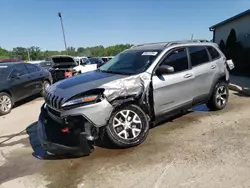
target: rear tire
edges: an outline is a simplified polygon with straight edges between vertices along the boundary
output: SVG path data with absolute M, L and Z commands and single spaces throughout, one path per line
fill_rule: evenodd
M 226 106 L 228 101 L 229 95 L 229 93 L 228 84 L 223 81 L 221 81 L 217 83 L 214 89 L 211 97 L 207 104 L 206 104 L 209 109 L 214 111 L 221 110 Z
M 116 109 L 112 114 L 108 123 L 106 131 L 107 135 L 112 142 L 117 146 L 122 148 L 126 148 L 135 146 L 140 144 L 143 143 L 147 136 L 149 131 L 149 123 L 146 115 L 144 111 L 139 107 L 135 105 L 127 105 L 129 106 L 124 106 Z
M 10 95 L 4 92 L 1 92 L 0 95 L 0 115 L 5 115 L 10 113 L 13 107 L 13 101 Z
M 45 80 L 43 83 L 42 90 L 40 94 L 43 98 L 45 95 L 46 89 L 51 85 L 49 81 Z

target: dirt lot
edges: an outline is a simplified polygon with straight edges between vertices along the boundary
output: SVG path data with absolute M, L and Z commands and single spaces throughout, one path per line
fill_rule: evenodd
M 250 187 L 250 114 L 249 116 L 250 107 L 249 103 L 250 97 L 239 96 L 237 93 L 231 93 L 229 104 L 226 109 L 220 112 L 208 112 L 204 106 L 197 107 L 190 113 L 178 118 L 169 121 L 152 129 L 145 143 L 137 147 L 123 150 L 103 148 L 99 147 L 88 157 L 73 159 L 68 159 L 52 158 L 45 160 L 39 159 L 36 155 L 41 156 L 45 153 L 41 148 L 37 139 L 36 130 L 36 122 L 42 100 L 38 99 L 15 108 L 11 114 L 0 118 L 0 188 L 15 187 L 47 187 L 51 188 L 72 187 L 136 187 L 155 187 L 201 187 L 205 188 L 218 187 L 235 187 L 239 188 L 244 187 Z

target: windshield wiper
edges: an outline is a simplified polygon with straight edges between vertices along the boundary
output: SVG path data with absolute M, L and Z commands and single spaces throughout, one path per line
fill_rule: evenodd
M 103 70 L 97 69 L 98 71 L 108 73 L 114 74 L 127 75 L 131 75 L 131 73 L 119 72 L 113 71 Z

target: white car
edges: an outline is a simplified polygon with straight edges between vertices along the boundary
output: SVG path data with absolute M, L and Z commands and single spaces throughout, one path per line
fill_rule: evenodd
M 91 71 L 98 69 L 96 64 L 91 64 L 91 63 L 87 57 L 76 57 L 65 55 L 55 55 L 57 56 L 52 56 L 51 58 L 54 64 L 52 69 L 50 69 L 54 82 L 56 82 L 66 78 L 71 77 L 75 75 Z
M 84 73 L 85 72 L 92 71 L 97 69 L 97 64 L 93 64 L 89 61 L 88 57 L 74 57 L 74 59 L 78 64 L 79 65 L 73 68 L 78 72 Z

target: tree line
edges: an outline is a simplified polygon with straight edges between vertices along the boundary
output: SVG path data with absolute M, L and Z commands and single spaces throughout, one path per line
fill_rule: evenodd
M 82 56 L 94 57 L 109 56 L 113 56 L 133 46 L 132 44 L 118 44 L 111 46 L 105 47 L 101 45 L 92 47 L 85 47 L 87 48 L 81 47 L 77 48 L 73 47 L 69 47 L 68 46 L 67 51 L 51 51 L 47 50 L 43 51 L 40 47 L 34 46 L 33 46 L 29 48 L 20 47 L 16 47 L 9 51 L 5 49 L 0 47 L 0 60 L 5 59 L 7 59 L 29 60 L 29 56 L 31 60 L 49 60 L 51 56 L 56 55 L 61 55 Z

